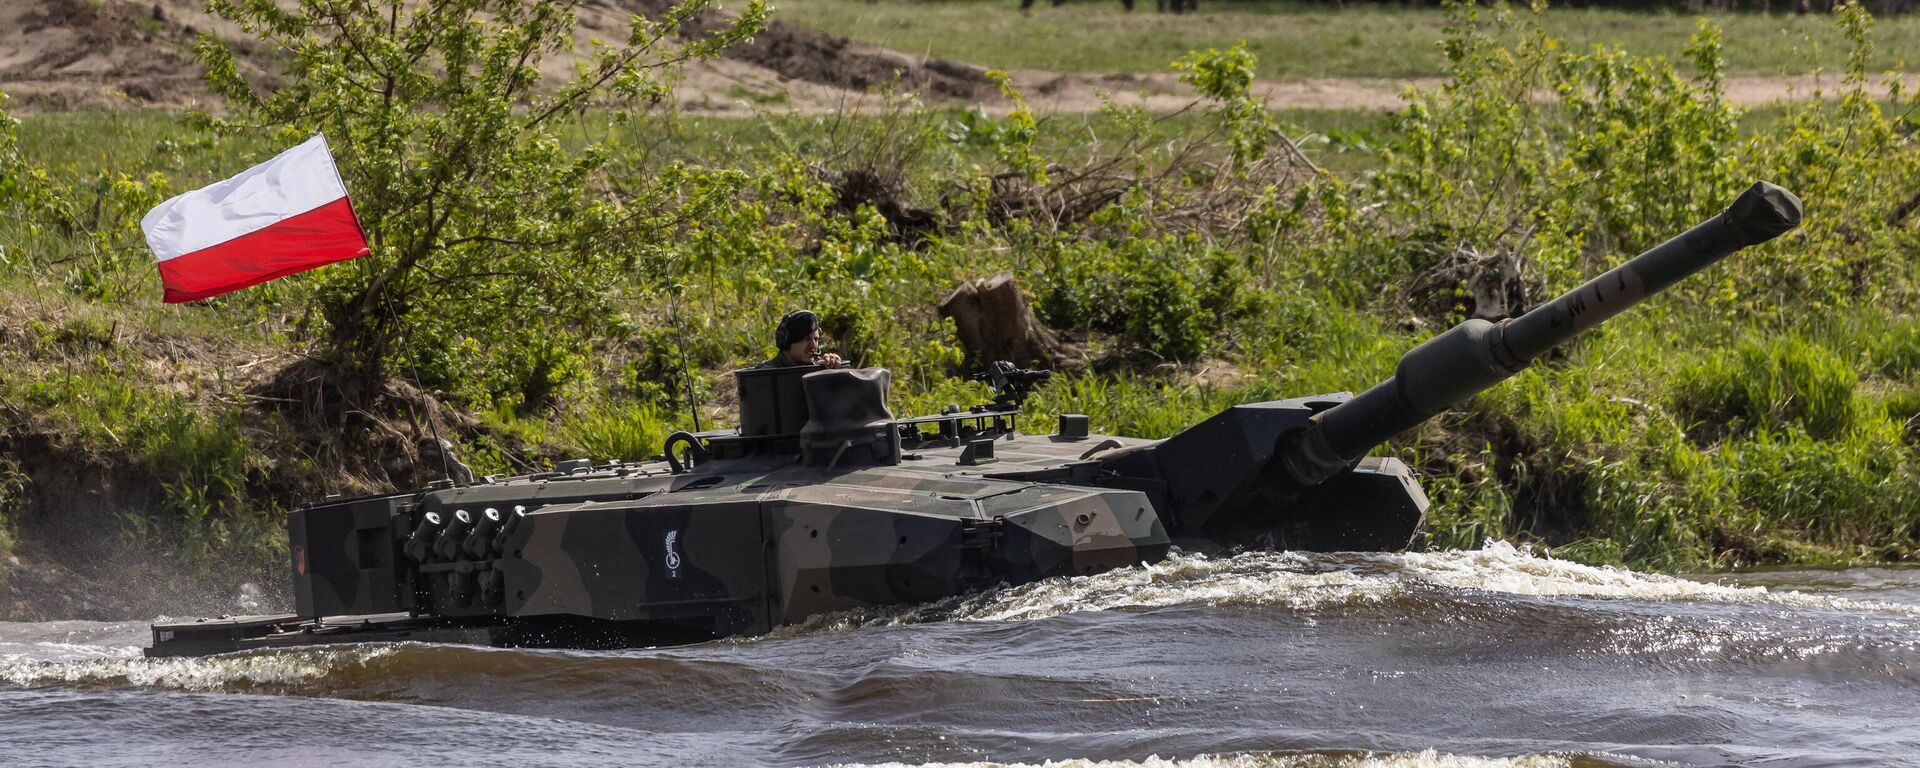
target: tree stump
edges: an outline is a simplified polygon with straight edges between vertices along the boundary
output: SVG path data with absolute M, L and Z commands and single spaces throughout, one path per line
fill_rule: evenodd
M 938 306 L 939 316 L 954 319 L 958 338 L 970 366 L 983 366 L 993 361 L 1006 360 L 1021 366 L 1055 368 L 1079 362 L 1078 356 L 1036 317 L 1011 272 L 965 282 L 941 300 Z

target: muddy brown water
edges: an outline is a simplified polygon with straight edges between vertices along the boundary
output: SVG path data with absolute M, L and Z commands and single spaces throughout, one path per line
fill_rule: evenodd
M 763 637 L 672 648 L 592 652 L 385 644 L 151 661 L 139 658 L 144 622 L 0 624 L 0 766 L 302 766 L 335 765 L 734 766 L 1055 764 L 1114 766 L 1920 766 L 1920 570 L 1787 571 L 1687 579 L 1570 564 L 1497 544 L 1480 551 L 1381 555 L 1259 553 L 1228 557 L 1179 556 L 1160 565 L 1005 589 L 930 606 L 837 616 Z

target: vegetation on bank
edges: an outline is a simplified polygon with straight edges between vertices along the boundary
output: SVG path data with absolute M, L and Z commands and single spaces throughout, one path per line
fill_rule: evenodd
M 1257 73 L 1262 78 L 1354 77 L 1371 78 L 1445 77 L 1448 61 L 1434 45 L 1450 22 L 1443 5 L 1329 4 L 1297 2 L 1210 2 L 1195 14 L 1154 13 L 1150 3 L 1129 14 L 1119 2 L 1078 0 L 1056 7 L 1042 1 L 1023 14 L 1011 0 L 939 0 L 932 2 L 870 2 L 866 0 L 783 0 L 780 19 L 913 54 L 1008 68 L 1094 73 L 1157 73 L 1190 50 L 1222 46 L 1222 41 L 1242 40 L 1259 58 Z M 1789 13 L 1783 4 L 1780 12 L 1712 13 L 1711 18 L 1724 35 L 1726 70 L 1739 75 L 1793 75 L 1842 71 L 1851 45 L 1823 13 Z M 1695 30 L 1695 14 L 1660 8 L 1552 8 L 1540 17 L 1541 26 L 1576 53 L 1604 46 L 1684 61 L 1683 50 Z M 1876 32 L 1880 44 L 1867 63 L 1872 72 L 1910 67 L 1920 46 L 1920 16 L 1909 14 L 1883 19 Z M 1031 44 L 1044 29 L 1047 45 Z
M 0 515 L 54 491 L 36 487 L 25 444 L 126 470 L 156 485 L 154 508 L 123 514 L 118 535 L 172 548 L 195 564 L 273 561 L 279 510 L 317 492 L 371 490 L 419 473 L 418 439 L 444 429 L 480 472 L 516 471 L 562 455 L 646 458 L 703 403 L 709 428 L 729 398 L 725 369 L 766 357 L 772 320 L 795 306 L 819 310 L 840 353 L 896 372 L 895 411 L 923 412 L 983 398 L 935 302 L 960 281 L 1011 269 L 1043 318 L 1086 353 L 1030 403 L 1041 421 L 1064 410 L 1092 414 L 1095 430 L 1158 438 L 1234 402 L 1365 387 L 1388 374 L 1402 352 L 1491 302 L 1537 303 L 1717 212 L 1754 178 L 1779 182 L 1807 201 L 1807 224 L 1777 242 L 1739 255 L 1559 352 L 1518 378 L 1383 448 L 1419 467 L 1434 504 L 1425 546 L 1471 547 L 1490 537 L 1546 544 L 1559 556 L 1664 569 L 1911 559 L 1920 544 L 1920 220 L 1920 99 L 1868 88 L 1876 54 L 1866 13 L 1845 8 L 1832 19 L 1850 45 L 1843 88 L 1747 128 L 1720 94 L 1726 69 L 1718 27 L 1702 22 L 1687 46 L 1688 63 L 1567 47 L 1529 12 L 1455 6 L 1443 31 L 1447 84 L 1415 95 L 1387 128 L 1307 134 L 1249 99 L 1257 60 L 1246 48 L 1193 52 L 1178 65 L 1201 104 L 1176 119 L 1117 109 L 1086 118 L 939 112 L 900 99 L 878 114 L 714 124 L 643 110 L 582 109 L 513 150 L 512 173 L 466 190 L 491 203 L 426 241 L 426 264 L 382 316 L 380 345 L 340 344 L 341 304 L 406 258 L 405 201 L 370 226 L 395 228 L 374 256 L 189 306 L 165 308 L 136 221 L 163 197 L 226 175 L 326 126 L 356 196 L 386 173 L 447 169 L 435 142 L 476 128 L 371 105 L 342 84 L 226 123 L 149 114 L 48 115 L 0 129 L 0 378 Z M 319 414 L 288 388 L 333 369 L 382 371 L 374 389 Z M 527 110 L 459 101 L 494 127 L 519 125 Z M 1366 158 L 1345 172 L 1322 168 L 1335 150 Z M 508 270 L 475 269 L 496 256 L 524 258 Z M 618 221 L 619 248 L 599 245 Z

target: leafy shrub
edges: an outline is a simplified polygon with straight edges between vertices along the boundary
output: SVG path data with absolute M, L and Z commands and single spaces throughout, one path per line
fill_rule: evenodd
M 821 326 L 827 349 L 834 350 L 851 363 L 864 366 L 889 366 L 894 364 L 901 350 L 897 343 L 899 336 L 895 313 L 873 295 L 871 289 L 863 283 L 842 284 L 813 302 L 812 307 L 820 316 Z
M 0 91 L 0 206 L 11 212 L 13 206 L 25 202 L 30 192 L 30 176 L 34 171 L 19 152 L 18 141 L 19 120 L 11 116 L 6 109 L 7 95 Z M 0 253 L 0 258 L 4 257 L 5 253 Z
M 1853 369 L 1830 350 L 1795 338 L 1772 340 L 1745 340 L 1735 349 L 1682 368 L 1673 386 L 1673 410 L 1688 422 L 1700 424 L 1711 437 L 1797 426 L 1819 440 L 1837 436 L 1852 423 L 1855 380 Z
M 683 350 L 684 334 L 668 326 L 641 330 L 627 345 L 633 356 L 618 376 L 622 395 L 638 402 L 656 404 L 672 408 L 680 408 L 692 402 L 705 400 L 711 390 L 689 366 L 699 365 L 690 350 Z
M 1209 345 L 1208 323 L 1204 321 L 1205 311 L 1190 280 L 1173 266 L 1163 262 L 1151 261 L 1142 265 L 1142 270 L 1132 276 L 1122 296 L 1123 338 L 1148 353 L 1170 360 L 1193 360 L 1205 353 Z
M 403 337 L 475 338 L 481 351 L 533 354 L 514 374 L 524 404 L 544 401 L 574 370 L 567 354 L 525 340 L 560 328 L 598 336 L 613 313 L 607 286 L 621 275 L 661 275 L 660 260 L 682 217 L 695 218 L 731 203 L 739 178 L 674 163 L 613 183 L 609 177 L 624 131 L 567 137 L 564 126 L 598 106 L 611 106 L 623 120 L 670 96 L 672 71 L 682 62 L 713 57 L 723 48 L 749 38 L 766 24 L 767 7 L 754 0 L 724 22 L 697 30 L 681 25 L 709 8 L 710 0 L 686 0 L 633 19 L 632 31 L 612 44 L 594 43 L 568 75 L 549 79 L 537 65 L 577 46 L 573 6 L 556 0 L 497 0 L 431 5 L 403 13 L 400 0 L 280 8 L 261 3 L 213 0 L 209 11 L 254 33 L 253 45 L 291 61 L 293 87 L 266 89 L 242 76 L 235 50 L 216 36 L 202 36 L 196 48 L 212 88 L 236 117 L 210 121 L 229 132 L 246 123 L 271 126 L 286 140 L 323 130 L 330 138 L 373 251 L 352 269 L 325 270 L 317 299 L 328 326 L 324 340 L 334 374 L 356 390 L 369 390 L 385 374 Z M 544 318 L 538 326 L 519 322 L 528 313 Z
M 1219 104 L 1223 111 L 1223 122 L 1228 130 L 1234 169 L 1242 169 L 1265 155 L 1277 127 L 1275 120 L 1261 98 L 1255 97 L 1251 90 L 1257 57 L 1247 49 L 1242 40 L 1224 52 L 1213 49 L 1194 51 L 1172 64 L 1180 73 L 1180 79 L 1192 87 L 1202 96 Z
M 1724 101 L 1719 33 L 1704 22 L 1687 47 L 1696 74 L 1684 77 L 1666 58 L 1632 56 L 1619 50 L 1599 49 L 1584 54 L 1544 31 L 1538 13 L 1449 2 L 1444 43 L 1449 83 L 1413 94 L 1412 103 L 1395 118 L 1402 137 L 1387 149 L 1385 166 L 1369 185 L 1353 190 L 1390 208 L 1392 227 L 1362 232 L 1348 247 L 1358 263 L 1350 269 L 1376 292 L 1418 277 L 1423 266 L 1394 243 L 1402 237 L 1429 242 L 1428 252 L 1522 253 L 1552 293 L 1567 290 L 1619 252 L 1647 248 L 1706 217 L 1731 200 L 1731 156 L 1738 138 L 1737 113 Z M 1539 91 L 1556 95 L 1553 103 L 1515 96 Z
M 1920 103 L 1920 95 L 1896 85 L 1879 93 L 1868 64 L 1874 50 L 1871 16 L 1858 4 L 1849 3 L 1837 8 L 1833 19 L 1849 42 L 1847 62 L 1833 97 L 1789 105 L 1778 125 L 1755 136 L 1742 153 L 1741 165 L 1749 174 L 1778 183 L 1797 193 L 1805 203 L 1804 225 L 1792 236 L 1743 258 L 1742 268 L 1725 276 L 1718 302 L 1790 323 L 1796 318 L 1860 306 L 1911 301 L 1917 288 L 1912 277 L 1920 270 L 1920 253 L 1910 229 L 1890 214 L 1913 194 L 1911 170 L 1920 160 L 1920 145 L 1911 130 L 1882 110 L 1882 101 L 1910 115 Z
M 567 343 L 568 339 L 561 337 L 542 337 L 529 346 L 521 364 L 508 368 L 508 376 L 523 408 L 542 408 L 552 405 L 563 387 L 582 378 L 587 368 L 579 353 L 580 346 Z
M 1051 327 L 1116 334 L 1130 348 L 1160 360 L 1191 361 L 1221 350 L 1220 339 L 1224 331 L 1261 311 L 1270 302 L 1249 287 L 1251 276 L 1236 254 L 1203 246 L 1190 239 L 1167 236 L 1114 242 L 1099 240 L 1063 244 L 1040 273 L 1036 311 Z
M 454 335 L 446 341 L 426 341 L 443 333 L 452 333 L 452 328 L 426 327 L 422 338 L 409 338 L 396 373 L 411 378 L 417 374 L 422 386 L 450 391 L 471 402 L 482 404 L 503 404 L 521 415 L 537 412 L 555 405 L 569 386 L 584 381 L 596 371 L 587 358 L 593 344 L 574 329 L 542 326 L 537 316 L 527 323 L 530 328 L 543 329 L 485 342 L 472 336 Z

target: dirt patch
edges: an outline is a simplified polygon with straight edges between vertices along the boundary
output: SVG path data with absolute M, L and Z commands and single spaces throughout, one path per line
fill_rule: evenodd
M 0 88 L 16 98 L 12 107 L 27 112 L 101 108 L 177 108 L 214 103 L 191 47 L 202 30 L 239 42 L 245 39 L 233 26 L 206 13 L 199 0 L 16 0 L 0 4 Z M 688 65 L 677 95 L 682 109 L 698 114 L 742 114 L 768 106 L 788 106 L 807 112 L 824 112 L 862 101 L 871 89 L 888 88 L 920 92 L 935 100 L 974 100 L 995 95 L 982 67 L 914 56 L 775 21 L 751 42 L 727 50 L 721 60 Z M 666 4 L 650 0 L 585 3 L 577 9 L 576 50 L 547 58 L 540 67 L 549 77 L 565 77 L 595 40 L 619 40 L 627 34 L 629 13 L 658 13 Z M 241 63 L 250 76 L 264 76 L 277 69 L 271 57 L 240 42 Z M 691 33 L 713 28 L 725 20 L 715 15 L 687 25 Z
M 27 112 L 99 108 L 178 108 L 216 103 L 191 52 L 195 37 L 204 30 L 240 42 L 241 64 L 249 76 L 268 80 L 277 68 L 268 53 L 253 51 L 233 26 L 207 14 L 200 0 L 13 0 L 0 4 L 0 89 L 16 97 L 11 107 Z M 875 91 L 914 92 L 926 103 L 938 106 L 978 106 L 996 114 L 1010 108 L 978 64 L 913 55 L 774 20 L 751 42 L 725 50 L 721 59 L 687 65 L 676 90 L 677 106 L 690 115 L 743 116 L 765 111 L 821 114 L 876 108 L 884 101 Z M 1191 90 L 1172 73 L 1093 74 L 1022 70 L 1010 74 L 1033 108 L 1042 113 L 1095 112 L 1108 102 L 1158 111 L 1179 110 L 1194 101 Z M 1299 110 L 1393 110 L 1402 106 L 1405 89 L 1437 87 L 1441 79 L 1305 78 L 1256 84 L 1272 108 Z M 552 56 L 541 67 L 551 77 L 565 76 L 593 41 L 624 38 L 630 13 L 658 14 L 668 5 L 662 0 L 599 0 L 578 6 L 575 53 Z M 1731 103 L 1750 106 L 1811 97 L 1816 91 L 1838 87 L 1836 77 L 1730 77 L 1726 93 Z M 725 19 L 711 14 L 686 25 L 694 33 L 712 29 Z
M 970 102 L 997 98 L 997 88 L 986 78 L 986 68 L 960 62 L 914 56 L 861 43 L 812 29 L 774 22 L 750 43 L 726 50 L 726 58 L 766 69 L 779 77 L 858 92 L 889 88 L 918 92 L 934 100 Z
M 198 68 L 190 52 L 198 30 L 211 28 L 212 20 L 196 4 L 182 0 L 158 0 L 148 3 L 77 0 L 16 1 L 0 4 L 0 88 L 15 96 L 24 109 L 66 109 L 140 107 L 179 107 L 207 99 Z
M 1069 113 L 1097 111 L 1106 101 L 1161 112 L 1183 109 L 1195 100 L 1192 90 L 1173 73 L 1135 74 L 1066 74 L 1024 69 L 1010 74 L 1035 111 Z M 1440 78 L 1385 79 L 1373 78 L 1308 78 L 1255 82 L 1254 89 L 1273 110 L 1334 110 L 1393 111 L 1404 107 L 1409 89 L 1434 90 L 1447 82 Z M 1821 93 L 1831 95 L 1842 85 L 1837 75 L 1808 75 L 1800 76 L 1743 76 L 1727 78 L 1724 95 L 1730 104 L 1743 107 L 1811 100 Z M 1870 79 L 1869 91 L 1884 93 L 1893 82 L 1901 82 L 1909 93 L 1920 85 L 1920 74 L 1895 77 L 1881 76 Z M 1547 101 L 1556 97 L 1545 91 L 1533 95 L 1536 100 Z M 988 100 L 989 112 L 999 105 L 996 100 Z

